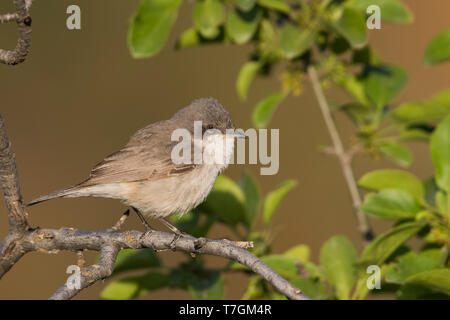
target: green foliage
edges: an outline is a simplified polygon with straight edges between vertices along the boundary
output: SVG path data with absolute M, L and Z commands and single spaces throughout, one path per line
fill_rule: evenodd
M 448 193 L 450 190 L 450 115 L 444 119 L 436 129 L 431 138 L 430 146 L 431 150 L 431 156 L 433 163 L 435 167 L 436 179 L 437 185 Z
M 245 204 L 245 221 L 248 227 L 250 228 L 256 217 L 258 212 L 260 199 L 260 192 L 257 183 L 253 177 L 249 173 L 245 172 L 239 182 L 239 185 L 243 191 L 246 199 Z
M 399 189 L 405 191 L 409 193 L 413 196 L 419 201 L 423 201 L 425 191 L 422 183 L 417 177 L 407 171 L 390 169 L 383 169 L 370 172 L 361 177 L 358 183 L 360 186 L 365 188 L 379 191 L 385 189 Z
M 284 256 L 289 257 L 296 259 L 301 262 L 304 263 L 308 262 L 310 258 L 310 250 L 308 246 L 301 244 L 300 244 L 291 248 L 283 253 Z
M 119 252 L 116 262 L 114 270 L 115 274 L 126 271 L 141 269 L 152 267 L 160 267 L 160 262 L 153 250 L 149 249 L 139 249 L 135 250 L 131 249 L 124 249 Z
M 188 284 L 189 282 L 188 288 L 190 292 L 195 299 L 202 300 L 214 300 L 223 299 L 224 297 L 225 283 L 219 272 L 214 271 L 206 274 L 201 277 L 196 276 L 192 277 L 189 277 Z
M 241 11 L 237 9 L 231 12 L 228 16 L 226 24 L 226 29 L 228 34 L 235 43 L 239 44 L 243 44 L 248 42 L 255 34 L 262 17 L 262 11 L 257 8 L 253 8 L 255 9 L 245 12 Z
M 408 167 L 412 162 L 412 155 L 410 151 L 407 147 L 400 143 L 395 141 L 387 141 L 379 144 L 379 149 L 382 154 L 388 159 L 389 159 L 398 165 L 404 167 Z
M 284 55 L 288 59 L 292 59 L 297 57 L 303 54 L 307 50 L 308 50 L 313 43 L 317 35 L 312 31 L 307 29 L 301 30 L 291 25 L 288 25 L 281 30 L 280 39 L 280 48 Z
M 418 254 L 411 252 L 401 256 L 395 263 L 390 264 L 386 271 L 385 276 L 385 281 L 390 283 L 401 284 L 405 284 L 405 281 L 412 276 L 423 272 L 432 270 L 441 267 L 440 263 L 431 257 L 424 254 Z
M 262 212 L 263 216 L 263 220 L 266 225 L 270 224 L 279 206 L 286 195 L 290 191 L 295 187 L 297 183 L 293 180 L 288 180 L 279 185 L 276 190 L 269 193 L 264 200 Z
M 237 0 L 235 1 L 237 8 L 245 12 L 252 10 L 255 6 L 256 2 L 256 0 Z
M 417 123 L 423 123 L 425 124 L 430 122 L 442 120 L 446 115 L 450 115 L 450 90 L 444 90 L 427 100 L 420 102 L 412 102 L 403 104 L 394 109 L 391 113 L 392 118 L 397 122 L 409 125 Z
M 194 9 L 193 14 L 193 19 L 194 25 L 197 31 L 204 37 L 208 39 L 214 38 L 220 33 L 219 27 L 224 20 L 224 6 L 220 0 L 204 0 L 196 2 Z
M 260 98 L 252 113 L 253 126 L 260 128 L 268 126 L 275 112 L 288 96 L 301 94 L 307 68 L 313 65 L 318 72 L 323 89 L 335 84 L 348 94 L 348 100 L 335 104 L 331 111 L 345 114 L 355 126 L 354 149 L 374 158 L 383 157 L 402 167 L 408 167 L 414 159 L 405 141 L 417 141 L 430 144 L 430 157 L 435 169 L 434 175 L 423 181 L 409 171 L 394 169 L 381 169 L 366 173 L 359 179 L 359 186 L 371 190 L 365 197 L 360 210 L 374 217 L 393 220 L 393 227 L 374 238 L 359 255 L 352 243 L 343 236 L 333 236 L 321 247 L 319 265 L 311 260 L 310 247 L 297 243 L 281 254 L 273 252 L 272 246 L 274 218 L 283 200 L 296 185 L 295 180 L 288 180 L 263 196 L 257 182 L 248 172 L 237 182 L 220 175 L 207 201 L 191 212 L 171 219 L 180 229 L 198 237 L 207 236 L 210 229 L 218 223 L 227 228 L 239 239 L 253 241 L 255 247 L 250 251 L 313 299 L 362 299 L 369 295 L 367 266 L 374 265 L 381 267 L 382 292 L 390 292 L 400 299 L 450 298 L 449 267 L 450 222 L 450 89 L 446 89 L 423 101 L 415 102 L 402 101 L 398 106 L 395 101 L 407 82 L 408 76 L 403 68 L 382 60 L 367 42 L 366 10 L 369 5 L 378 5 L 381 9 L 381 19 L 385 22 L 405 24 L 414 21 L 411 12 L 400 0 L 333 0 L 311 1 L 257 0 L 198 0 L 193 4 L 192 25 L 177 37 L 176 49 L 213 44 L 245 45 L 252 50 L 247 61 L 243 62 L 235 83 L 238 96 L 243 100 L 247 98 L 250 87 L 260 76 L 279 79 L 280 90 Z M 254 275 L 245 267 L 234 260 L 219 270 L 207 268 L 201 255 L 193 259 L 186 253 L 186 259 L 175 267 L 167 267 L 150 249 L 121 251 L 113 274 L 123 277 L 107 285 L 101 295 L 106 299 L 124 299 L 137 298 L 159 288 L 175 288 L 188 291 L 195 299 L 223 299 L 225 291 L 224 273 L 234 271 L 248 276 L 248 284 L 243 299 L 285 299 L 259 276 Z M 128 39 L 131 54 L 136 58 L 152 56 L 162 49 L 176 20 L 181 1 L 142 0 L 130 25 Z M 430 66 L 450 60 L 450 30 L 445 30 L 432 39 L 426 50 L 424 62 Z M 412 237 L 421 248 L 413 251 L 408 245 Z M 128 271 L 144 274 L 127 276 Z
M 395 23 L 411 23 L 413 20 L 413 15 L 405 5 L 399 1 L 395 0 L 349 0 L 348 5 L 358 9 L 365 13 L 367 8 L 371 5 L 376 5 L 380 7 L 381 19 L 387 21 Z
M 404 283 L 411 284 L 417 284 L 422 285 L 441 292 L 447 295 L 450 295 L 450 270 L 447 268 L 440 269 L 436 269 L 419 273 L 416 274 L 406 279 Z
M 110 283 L 102 292 L 100 296 L 104 299 L 117 300 L 124 300 L 138 298 L 146 294 L 150 291 L 156 290 L 165 287 L 168 283 L 168 279 L 167 275 L 161 273 L 155 272 L 150 272 L 141 276 L 124 278 L 118 281 Z
M 397 66 L 385 64 L 380 64 L 382 65 L 371 66 L 366 77 L 364 79 L 365 93 L 366 91 L 367 96 L 378 109 L 383 107 L 396 96 L 405 85 L 407 81 L 407 74 L 403 69 Z
M 273 9 L 280 12 L 285 13 L 289 13 L 290 11 L 289 5 L 283 0 L 258 0 L 258 4 L 263 7 L 270 9 Z
M 142 0 L 134 17 L 132 18 L 128 35 L 128 43 L 131 53 L 134 58 L 142 58 L 149 57 L 158 53 L 166 43 L 171 29 L 176 20 L 178 14 L 178 10 L 182 2 L 181 0 Z
M 244 64 L 240 70 L 236 84 L 236 89 L 239 96 L 242 100 L 246 99 L 248 94 L 248 90 L 253 80 L 262 67 L 261 63 L 257 61 L 251 61 Z
M 242 189 L 232 180 L 224 176 L 219 176 L 206 202 L 200 208 L 207 213 L 216 215 L 220 221 L 234 226 L 238 223 L 244 221 L 245 217 L 245 195 Z
M 357 255 L 356 250 L 351 242 L 345 236 L 334 236 L 323 245 L 320 252 L 320 262 L 324 269 L 324 271 L 327 281 L 335 287 L 336 291 L 336 295 L 338 299 L 349 299 L 351 290 L 356 280 L 356 267 Z
M 273 93 L 268 96 L 259 102 L 255 108 L 252 117 L 253 122 L 254 126 L 258 128 L 262 128 L 266 126 L 270 120 L 273 114 L 286 95 L 282 93 Z
M 429 44 L 426 50 L 424 60 L 425 64 L 432 65 L 440 63 L 446 61 L 450 59 L 450 28 L 436 35 Z
M 365 19 L 364 15 L 359 11 L 350 7 L 345 7 L 340 10 L 336 10 L 333 15 L 332 22 L 332 27 L 336 29 L 336 31 L 348 41 L 353 48 L 358 48 L 362 47 L 365 43 L 367 38 L 366 30 Z
M 421 206 L 411 194 L 402 190 L 390 189 L 385 189 L 376 194 L 368 194 L 366 197 L 362 206 L 362 210 L 367 213 L 371 214 L 380 218 L 389 219 L 403 219 L 414 218 L 417 213 L 421 210 Z

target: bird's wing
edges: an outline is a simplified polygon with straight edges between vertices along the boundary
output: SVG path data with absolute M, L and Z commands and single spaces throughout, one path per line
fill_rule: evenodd
M 108 156 L 93 168 L 89 178 L 80 185 L 87 186 L 100 184 L 154 180 L 172 176 L 185 174 L 195 169 L 198 166 L 194 164 L 174 164 L 171 158 L 171 154 L 173 147 L 178 143 L 170 141 L 170 126 L 158 126 L 158 132 L 155 132 L 153 124 L 140 130 L 134 135 L 123 149 Z

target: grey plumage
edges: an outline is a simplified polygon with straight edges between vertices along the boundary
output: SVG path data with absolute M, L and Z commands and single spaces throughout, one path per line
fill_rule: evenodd
M 203 164 L 173 164 L 171 157 L 171 152 L 176 142 L 171 142 L 171 134 L 175 129 L 184 128 L 193 133 L 194 127 L 194 121 L 200 121 L 209 127 L 213 127 L 225 135 L 226 129 L 234 129 L 230 115 L 216 99 L 210 98 L 202 98 L 194 101 L 188 106 L 177 112 L 171 119 L 157 122 L 149 125 L 137 131 L 122 149 L 108 156 L 93 168 L 88 179 L 74 186 L 43 196 L 29 202 L 28 206 L 59 197 L 74 197 L 89 196 L 114 198 L 119 199 L 126 204 L 136 208 L 144 214 L 156 218 L 165 217 L 176 212 L 185 212 L 196 206 L 205 199 L 211 189 L 218 174 L 225 168 L 226 164 L 222 166 Z

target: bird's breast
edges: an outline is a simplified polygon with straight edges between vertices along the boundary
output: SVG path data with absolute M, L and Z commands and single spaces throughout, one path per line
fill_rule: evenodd
M 202 164 L 198 166 L 193 170 L 188 173 L 180 175 L 152 181 L 151 180 L 131 183 L 127 186 L 128 194 L 122 199 L 124 203 L 137 208 L 144 214 L 153 218 L 166 217 L 174 213 L 186 213 L 204 201 L 208 194 L 209 194 L 220 171 L 215 165 Z

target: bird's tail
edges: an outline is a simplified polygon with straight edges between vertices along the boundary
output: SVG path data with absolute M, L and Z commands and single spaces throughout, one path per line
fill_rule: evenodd
M 52 199 L 62 197 L 66 197 L 74 194 L 79 189 L 79 185 L 77 185 L 72 187 L 57 191 L 37 198 L 33 200 L 26 204 L 25 205 L 26 207 L 30 206 Z

